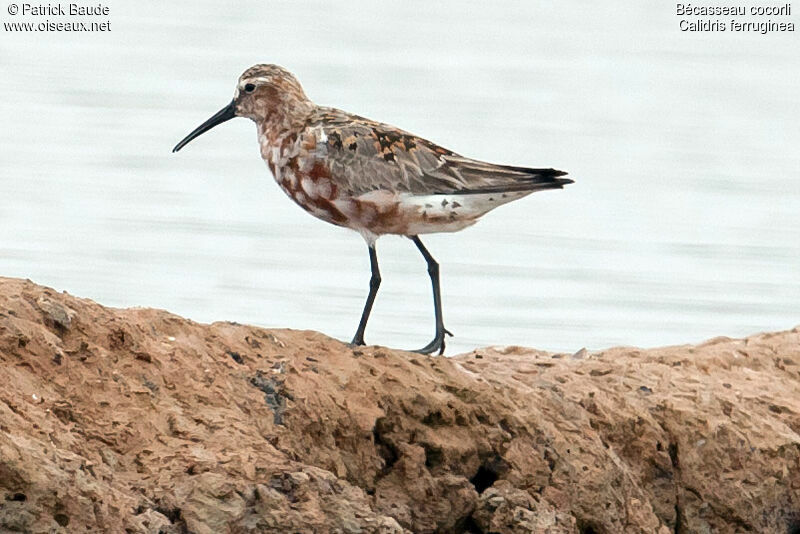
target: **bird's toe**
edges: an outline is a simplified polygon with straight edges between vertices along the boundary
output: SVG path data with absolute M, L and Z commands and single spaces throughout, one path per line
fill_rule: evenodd
M 453 334 L 443 327 L 442 330 L 437 333 L 434 339 L 423 348 L 413 351 L 414 352 L 422 354 L 432 354 L 438 351 L 438 355 L 443 355 L 445 348 L 445 335 L 453 336 Z

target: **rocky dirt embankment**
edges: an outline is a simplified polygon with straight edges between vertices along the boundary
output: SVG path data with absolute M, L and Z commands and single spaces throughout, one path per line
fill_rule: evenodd
M 737 340 L 720 338 L 698 345 L 647 350 L 617 348 L 595 353 L 555 354 L 517 347 L 483 349 L 453 358 L 430 357 L 377 347 L 354 349 L 314 332 L 263 329 L 230 323 L 199 324 L 160 310 L 108 308 L 21 280 L 0 279 L 0 532 L 237 533 L 262 532 L 376 533 L 427 532 L 509 533 L 514 532 L 584 533 L 799 532 L 800 520 L 800 329 Z

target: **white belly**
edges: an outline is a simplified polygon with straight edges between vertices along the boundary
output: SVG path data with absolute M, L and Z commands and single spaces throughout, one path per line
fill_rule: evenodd
M 499 206 L 531 194 L 530 190 L 525 192 L 474 194 L 426 195 L 403 195 L 400 204 L 403 211 L 407 213 L 409 235 L 443 232 L 454 232 L 472 225 L 484 214 Z M 413 212 L 417 216 L 410 216 Z

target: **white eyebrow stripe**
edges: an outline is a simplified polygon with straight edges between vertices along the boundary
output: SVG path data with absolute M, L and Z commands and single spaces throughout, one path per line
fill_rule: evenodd
M 254 81 L 259 82 L 268 83 L 272 79 L 265 77 L 258 77 L 256 78 L 249 78 L 246 80 L 242 80 L 237 88 L 238 89 L 243 89 L 245 85 Z

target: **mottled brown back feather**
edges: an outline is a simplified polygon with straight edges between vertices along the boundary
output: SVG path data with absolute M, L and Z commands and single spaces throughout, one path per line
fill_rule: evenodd
M 420 195 L 534 191 L 542 189 L 561 188 L 573 180 L 561 178 L 566 172 L 553 169 L 537 169 L 492 164 L 464 157 L 424 139 L 392 126 L 367 119 L 332 108 L 316 107 L 307 122 L 306 131 L 323 130 L 327 141 L 318 143 L 311 155 L 327 165 L 332 181 L 341 189 L 355 196 L 379 190 Z

